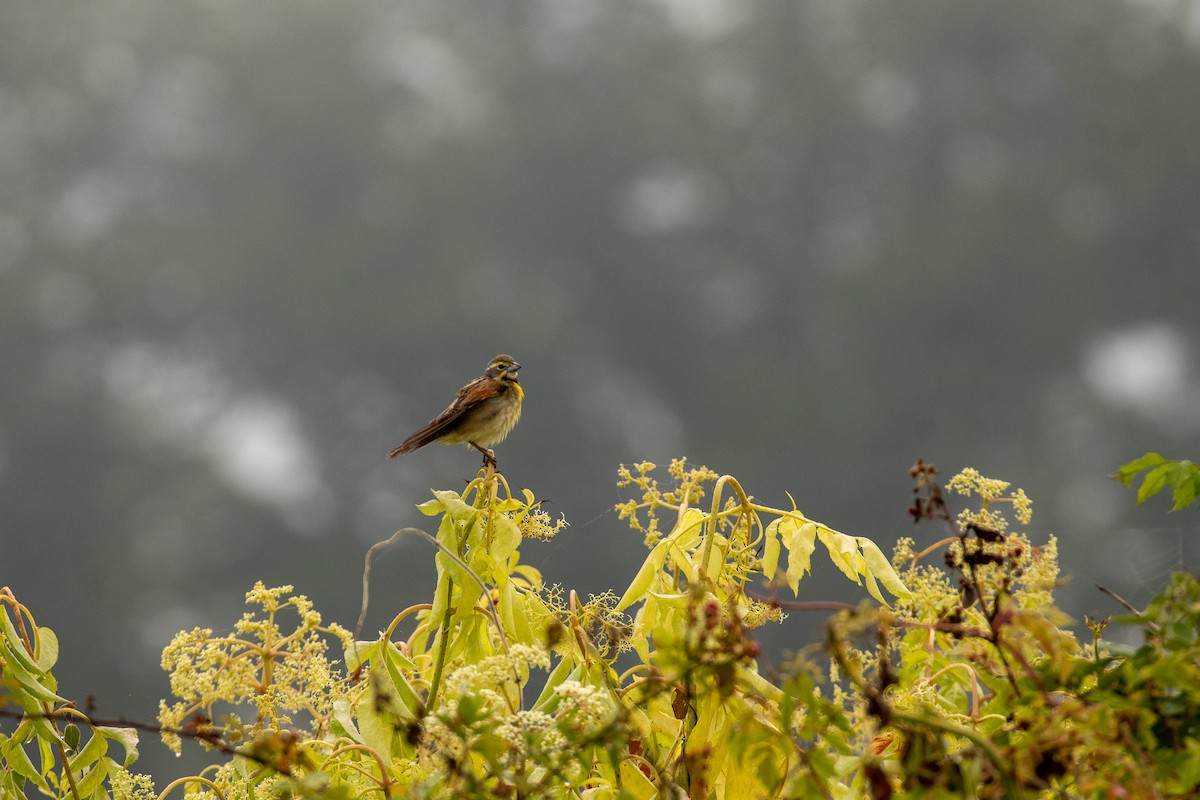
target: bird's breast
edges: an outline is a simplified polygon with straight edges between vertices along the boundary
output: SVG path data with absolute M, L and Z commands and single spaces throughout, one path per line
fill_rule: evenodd
M 452 432 L 440 438 L 446 444 L 473 442 L 485 447 L 502 441 L 519 421 L 523 396 L 517 384 L 512 384 L 513 389 L 495 397 L 487 399 L 465 413 L 465 420 Z

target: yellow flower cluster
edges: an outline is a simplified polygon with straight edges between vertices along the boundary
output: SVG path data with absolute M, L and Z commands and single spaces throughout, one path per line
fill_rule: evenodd
M 517 643 L 506 653 L 499 653 L 458 668 L 447 678 L 447 701 L 440 711 L 423 718 L 419 761 L 426 769 L 438 771 L 453 763 L 460 763 L 492 736 L 503 742 L 506 762 L 511 764 L 529 760 L 542 767 L 565 771 L 570 776 L 582 773 L 573 741 L 612 721 L 615 705 L 602 691 L 574 680 L 565 681 L 554 689 L 555 701 L 547 710 L 519 710 L 519 688 L 527 683 L 530 668 L 550 669 L 549 653 L 543 649 Z
M 460 667 L 450 674 L 447 680 L 447 687 L 452 693 L 462 696 L 473 692 L 490 691 L 509 685 L 523 684 L 528 681 L 530 667 L 549 669 L 549 653 L 544 649 L 525 644 L 515 644 L 507 651 L 483 658 L 477 662 Z
M 684 507 L 694 507 L 705 495 L 704 483 L 716 480 L 719 476 L 716 472 L 704 466 L 688 469 L 685 457 L 672 460 L 667 472 L 675 481 L 675 489 L 661 490 L 656 480 L 650 473 L 658 467 L 652 462 L 641 462 L 633 465 L 633 470 L 622 464 L 618 469 L 618 488 L 633 487 L 642 490 L 641 499 L 631 499 L 615 506 L 621 520 L 627 520 L 632 528 L 644 533 L 646 545 L 650 548 L 661 539 L 657 515 L 658 508 L 666 508 L 675 512 Z M 639 511 L 645 511 L 647 520 L 643 523 L 639 516 Z
M 1023 489 L 1018 489 L 1011 497 L 1015 515 L 1022 524 L 1028 525 L 1032 517 L 1032 500 L 1025 493 Z
M 608 722 L 612 717 L 615 708 L 610 698 L 606 697 L 597 687 L 583 684 L 575 680 L 567 680 L 554 689 L 559 701 L 557 715 L 559 719 L 565 721 L 577 731 L 583 732 L 592 730 Z
M 781 622 L 788 617 L 779 605 L 764 602 L 751 598 L 742 618 L 742 624 L 751 629 L 760 627 L 770 622 Z
M 260 606 L 262 611 L 245 612 L 230 636 L 215 636 L 211 628 L 197 628 L 177 634 L 163 651 L 161 665 L 170 675 L 171 692 L 180 700 L 172 705 L 160 700 L 159 716 L 164 744 L 179 753 L 181 742 L 178 732 L 186 728 L 193 734 L 218 734 L 227 741 L 235 741 L 245 735 L 254 736 L 267 728 L 277 732 L 293 722 L 289 714 L 304 711 L 315 721 L 328 717 L 343 688 L 340 672 L 328 657 L 329 637 L 337 641 L 342 649 L 350 646 L 352 635 L 337 624 L 325 625 L 307 597 L 292 594 L 293 586 L 267 588 L 259 581 L 245 597 L 248 604 Z M 253 703 L 255 724 L 250 732 L 242 731 L 236 715 L 224 715 L 228 720 L 219 732 L 212 719 L 217 702 L 235 706 Z M 289 609 L 299 617 L 294 627 L 285 634 L 276 615 Z M 188 719 L 194 714 L 200 714 L 199 721 Z
M 496 730 L 497 735 L 509 745 L 510 751 L 516 758 L 527 759 L 532 751 L 541 752 L 560 750 L 568 745 L 567 739 L 558 728 L 554 717 L 539 711 L 520 711 L 505 719 Z
M 998 498 L 1007 490 L 1010 484 L 1002 480 L 987 478 L 981 475 L 977 469 L 969 467 L 964 469 L 948 481 L 947 489 L 963 495 L 977 494 L 986 501 Z
M 124 769 L 118 767 L 113 770 L 110 777 L 113 800 L 153 800 L 157 797 L 152 780 L 148 775 L 130 773 Z
M 610 589 L 601 593 L 589 595 L 588 601 L 579 608 L 578 617 L 580 623 L 597 649 L 606 657 L 615 657 L 618 653 L 629 651 L 632 647 L 630 636 L 632 621 L 629 616 L 615 609 L 620 599 Z
M 540 508 L 536 508 L 520 517 L 517 524 L 523 538 L 548 541 L 569 525 L 564 514 L 557 521 Z
M 949 480 L 947 488 L 962 495 L 977 494 L 983 501 L 981 509 L 973 515 L 959 514 L 960 525 L 972 522 L 1002 532 L 1007 530 L 1007 522 L 998 515 L 987 511 L 989 504 L 993 502 L 1006 502 L 1012 504 L 1016 518 L 1023 524 L 1028 525 L 1032 518 L 1032 501 L 1021 488 L 1007 495 L 1010 483 L 1000 480 L 983 477 L 976 469 L 967 467 Z
M 1008 529 L 1009 522 L 1001 513 L 989 510 L 985 505 L 977 510 L 973 509 L 963 509 L 957 516 L 957 525 L 960 530 L 967 530 L 970 526 L 975 525 L 1002 533 Z
M 467 742 L 438 715 L 430 713 L 422 721 L 421 747 L 418 759 L 420 765 L 427 770 L 442 771 L 450 761 L 460 763 L 464 761 L 467 753 Z

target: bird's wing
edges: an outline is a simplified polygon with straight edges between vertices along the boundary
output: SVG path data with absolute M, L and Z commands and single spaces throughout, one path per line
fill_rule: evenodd
M 487 379 L 474 381 L 460 389 L 455 399 L 443 414 L 465 410 L 483 401 L 503 394 L 508 387 L 502 381 Z
M 483 401 L 503 394 L 507 388 L 501 381 L 482 379 L 478 379 L 461 388 L 452 403 L 436 417 L 409 437 L 388 455 L 392 457 L 413 451 L 438 439 L 445 430 L 469 410 Z

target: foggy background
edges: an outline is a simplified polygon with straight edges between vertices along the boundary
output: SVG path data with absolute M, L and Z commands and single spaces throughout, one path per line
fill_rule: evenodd
M 682 456 L 735 476 L 760 502 L 785 507 L 789 491 L 806 515 L 889 548 L 901 534 L 932 542 L 943 531 L 911 525 L 909 466 L 921 456 L 950 476 L 966 465 L 1024 488 L 1034 501 L 1033 538 L 1061 537 L 1065 607 L 1077 618 L 1120 613 L 1096 581 L 1142 604 L 1180 562 L 1195 566 L 1196 512 L 1167 515 L 1163 498 L 1135 509 L 1134 495 L 1106 477 L 1149 449 L 1177 459 L 1200 456 L 1200 3 L 1169 0 L 987 3 L 747 2 L 728 0 L 339 2 L 107 0 L 83 3 L 5 2 L 0 12 L 0 580 L 61 638 L 60 693 L 96 696 L 97 716 L 152 721 L 168 687 L 158 654 L 176 631 L 198 625 L 229 630 L 253 581 L 295 584 L 329 620 L 354 627 L 365 549 L 402 526 L 434 524 L 414 510 L 432 488 L 461 489 L 480 463 L 473 450 L 437 446 L 388 462 L 384 454 L 440 410 L 499 351 L 516 356 L 527 396 L 522 423 L 496 453 L 509 483 L 530 488 L 573 524 L 553 542 L 526 544 L 522 559 L 580 595 L 627 586 L 646 550 L 613 512 L 617 464 Z M 376 561 L 368 635 L 433 589 L 433 553 L 413 538 Z M 864 597 L 818 552 L 802 600 Z M 776 653 L 808 641 L 821 615 L 799 614 L 762 634 Z M 136 768 L 166 780 L 185 771 L 150 734 Z

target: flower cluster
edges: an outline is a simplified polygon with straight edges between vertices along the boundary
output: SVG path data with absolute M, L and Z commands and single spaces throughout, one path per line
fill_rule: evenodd
M 976 468 L 966 467 L 947 482 L 947 488 L 962 495 L 977 494 L 986 501 L 998 498 L 1008 489 L 1010 483 L 997 479 L 983 477 Z
M 549 541 L 569 525 L 564 514 L 557 519 L 552 518 L 547 512 L 538 507 L 518 517 L 517 524 L 523 538 L 528 539 L 537 539 L 543 541 Z
M 178 633 L 162 652 L 162 668 L 169 673 L 172 693 L 180 700 L 172 705 L 160 700 L 159 718 L 164 742 L 178 754 L 181 744 L 179 733 L 183 730 L 208 744 L 256 736 L 264 730 L 278 731 L 292 723 L 291 713 L 306 712 L 315 723 L 328 717 L 334 703 L 342 693 L 341 674 L 327 655 L 330 637 L 338 641 L 341 649 L 350 646 L 352 635 L 336 623 L 324 627 L 309 599 L 301 595 L 290 596 L 293 586 L 267 588 L 259 581 L 246 596 L 246 603 L 261 607 L 262 612 L 245 612 L 230 636 L 217 636 L 207 627 Z M 243 731 L 236 715 L 228 714 L 222 731 L 214 723 L 214 705 L 220 703 L 236 706 L 253 703 L 255 722 L 250 731 Z M 285 634 L 276 615 L 290 609 L 299 617 L 294 627 Z
M 599 652 L 607 658 L 615 658 L 617 654 L 629 651 L 632 647 L 630 636 L 632 621 L 629 616 L 615 609 L 619 599 L 612 591 L 589 595 L 589 600 L 578 609 L 579 622 Z
M 533 710 L 520 709 L 520 688 L 528 682 L 530 668 L 550 669 L 548 651 L 519 643 L 506 651 L 460 667 L 449 675 L 441 708 L 421 721 L 419 762 L 427 771 L 440 772 L 458 769 L 471 753 L 486 754 L 487 759 L 496 759 L 488 771 L 512 771 L 512 775 L 528 775 L 533 765 L 565 776 L 571 781 L 582 778 L 588 770 L 580 759 L 582 742 L 601 735 L 616 714 L 615 701 L 596 688 L 570 678 L 555 686 L 548 700 Z
M 659 526 L 657 512 L 661 507 L 677 512 L 683 508 L 695 506 L 705 495 L 704 484 L 715 480 L 719 477 L 716 472 L 704 466 L 687 469 L 686 458 L 672 459 L 667 471 L 675 483 L 675 489 L 661 490 L 657 481 L 650 473 L 658 467 L 653 462 L 634 463 L 632 471 L 622 463 L 618 470 L 618 488 L 633 487 L 642 491 L 641 499 L 631 499 L 615 506 L 621 520 L 628 520 L 631 527 L 644 533 L 647 546 L 653 546 L 662 536 Z M 639 515 L 643 511 L 647 517 L 644 523 Z
M 979 524 L 986 524 L 989 520 L 994 524 L 1005 526 L 1006 522 L 998 521 L 994 513 L 985 514 L 991 502 L 1007 502 L 1012 504 L 1015 516 L 1023 524 L 1029 524 L 1032 517 L 1032 501 L 1021 488 L 1010 494 L 1005 494 L 1011 484 L 998 479 L 987 478 L 981 475 L 977 469 L 968 467 L 956 474 L 947 484 L 948 489 L 964 496 L 975 494 L 982 499 L 982 508 L 977 512 Z M 1006 527 L 996 527 L 1003 532 Z
M 591 731 L 610 721 L 615 711 L 614 702 L 596 687 L 583 684 L 576 680 L 567 680 L 555 688 L 555 694 L 559 701 L 556 711 L 560 725 L 581 734 Z
M 523 710 L 506 717 L 496 729 L 496 734 L 505 741 L 515 757 L 523 759 L 527 758 L 533 753 L 550 751 L 562 749 L 568 745 L 567 739 L 558 728 L 554 717 L 544 712 Z
M 111 784 L 113 800 L 153 800 L 157 797 L 152 780 L 148 775 L 131 773 L 121 767 L 113 771 L 111 775 Z
M 549 655 L 546 650 L 525 644 L 513 644 L 508 651 L 495 654 L 458 668 L 447 679 L 447 688 L 451 693 L 461 696 L 474 692 L 495 692 L 507 686 L 521 686 L 528 682 L 530 667 L 536 667 L 544 670 L 549 668 Z

